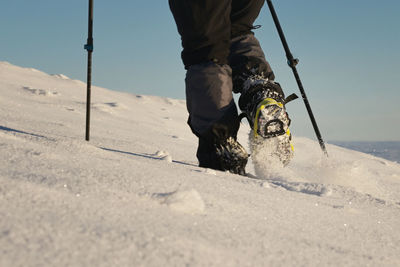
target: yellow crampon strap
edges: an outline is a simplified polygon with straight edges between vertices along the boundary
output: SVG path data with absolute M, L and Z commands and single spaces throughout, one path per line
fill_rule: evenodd
M 291 135 L 291 131 L 290 133 L 289 127 L 286 132 L 286 133 L 290 138 Z M 292 143 L 290 141 L 291 150 L 294 151 L 294 147 Z
M 282 108 L 283 108 L 283 104 L 271 98 L 266 98 L 259 104 L 257 109 L 254 123 L 254 127 L 253 132 L 254 130 L 254 136 L 256 137 L 258 136 L 257 131 L 258 133 L 258 120 L 260 112 L 268 105 L 276 105 Z

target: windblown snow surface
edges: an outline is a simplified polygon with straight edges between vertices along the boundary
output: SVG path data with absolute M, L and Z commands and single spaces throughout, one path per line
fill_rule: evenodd
M 135 95 L 94 87 L 92 99 L 91 142 L 84 141 L 86 89 L 83 82 L 70 79 L 63 75 L 50 75 L 37 70 L 18 67 L 5 62 L 0 63 L 0 266 L 274 266 L 400 266 L 400 164 L 380 158 L 328 144 L 329 160 L 323 156 L 316 141 L 294 136 L 295 158 L 286 168 L 275 168 L 265 174 L 255 171 L 251 161 L 247 169 L 250 177 L 245 177 L 197 167 L 195 153 L 197 141 L 186 124 L 187 114 L 184 101 L 153 96 Z M 240 142 L 248 147 L 248 126 L 243 125 L 239 134 Z

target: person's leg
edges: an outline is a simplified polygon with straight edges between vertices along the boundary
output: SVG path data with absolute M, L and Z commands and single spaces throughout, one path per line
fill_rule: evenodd
M 228 58 L 230 51 L 231 29 L 230 16 L 232 0 L 169 0 L 170 7 L 177 25 L 178 31 L 181 35 L 183 48 L 182 59 L 186 69 L 186 93 L 187 107 L 189 114 L 189 124 L 194 134 L 199 137 L 199 145 L 197 153 L 200 166 L 244 174 L 244 167 L 247 162 L 248 155 L 236 141 L 236 137 L 239 126 L 238 114 L 232 93 L 232 71 L 228 64 Z
M 204 167 L 221 170 L 228 170 L 234 173 L 244 174 L 244 168 L 247 162 L 247 152 L 236 141 L 239 124 L 238 112 L 232 96 L 232 89 L 231 70 L 228 65 L 221 65 L 210 62 L 193 65 L 188 68 L 186 78 L 186 92 L 187 106 L 189 113 L 189 118 L 188 122 L 193 132 L 199 139 L 199 143 L 197 155 L 200 167 Z
M 232 0 L 231 20 L 232 28 L 231 37 L 232 35 L 231 42 L 229 60 L 229 64 L 232 68 L 233 72 L 233 91 L 236 93 L 243 93 L 243 83 L 247 78 L 248 74 L 250 71 L 263 77 L 270 80 L 274 80 L 274 74 L 269 64 L 266 59 L 262 49 L 252 30 L 256 27 L 252 26 L 258 16 L 265 1 L 263 0 Z
M 278 137 L 280 144 L 277 153 L 284 164 L 288 163 L 293 154 L 292 148 L 290 142 L 291 136 L 288 128 L 290 121 L 285 109 L 285 98 L 283 90 L 278 83 L 274 82 L 275 76 L 268 62 L 266 61 L 265 56 L 259 43 L 252 31 L 254 22 L 259 14 L 264 2 L 263 0 L 232 0 L 232 13 L 231 17 L 232 31 L 232 36 L 229 60 L 229 63 L 233 71 L 233 92 L 241 94 L 239 101 L 239 107 L 245 114 L 249 122 L 255 137 L 267 138 Z
M 182 52 L 182 59 L 186 69 L 190 66 L 201 63 L 212 61 L 219 64 L 227 64 L 227 58 L 229 54 L 229 50 L 231 37 L 231 22 L 230 17 L 232 0 L 169 0 L 169 4 L 175 20 L 179 34 L 181 35 L 183 51 Z

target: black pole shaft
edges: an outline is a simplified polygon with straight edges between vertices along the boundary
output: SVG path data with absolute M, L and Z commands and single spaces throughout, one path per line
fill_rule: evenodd
M 91 95 L 91 83 L 92 63 L 93 41 L 93 0 L 89 0 L 89 4 L 88 25 L 88 34 L 87 45 L 86 43 L 85 48 L 88 52 L 87 77 L 87 93 L 86 114 L 86 135 L 85 137 L 86 141 L 89 141 L 90 135 L 90 117 Z
M 278 18 L 271 0 L 266 0 L 268 5 L 277 30 L 285 51 L 288 62 L 288 64 L 291 68 L 295 77 L 297 83 L 303 100 L 307 110 L 312 123 L 313 127 L 321 148 L 327 157 L 328 155 L 326 148 L 314 116 L 310 105 L 303 86 L 296 68 L 297 62 L 298 64 L 298 59 L 294 59 L 291 53 L 285 37 Z

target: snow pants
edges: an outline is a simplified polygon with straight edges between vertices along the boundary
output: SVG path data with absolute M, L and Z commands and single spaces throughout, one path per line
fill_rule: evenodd
M 181 36 L 183 50 L 181 56 L 187 72 L 185 81 L 187 106 L 189 117 L 188 123 L 194 134 L 199 137 L 199 147 L 197 155 L 201 164 L 202 158 L 218 139 L 223 139 L 231 136 L 235 138 L 239 127 L 238 111 L 234 102 L 232 92 L 241 93 L 240 84 L 234 84 L 235 76 L 247 69 L 254 67 L 264 73 L 262 74 L 273 81 L 274 75 L 252 30 L 255 28 L 253 24 L 264 4 L 264 0 L 169 0 L 169 4 L 175 20 L 178 31 Z

